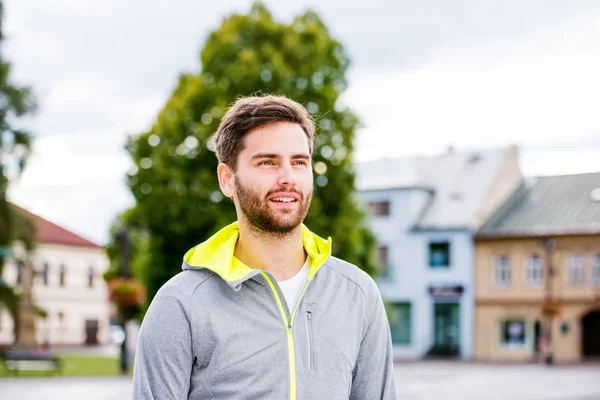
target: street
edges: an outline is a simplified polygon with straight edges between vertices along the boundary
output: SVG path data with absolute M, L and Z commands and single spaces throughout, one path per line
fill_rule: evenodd
M 490 365 L 444 362 L 398 363 L 395 368 L 398 391 L 398 399 L 405 400 L 459 400 L 600 400 L 600 364 L 550 367 L 542 365 Z M 0 378 L 0 400 L 81 400 L 131 400 L 131 382 L 129 378 L 112 377 L 114 378 Z

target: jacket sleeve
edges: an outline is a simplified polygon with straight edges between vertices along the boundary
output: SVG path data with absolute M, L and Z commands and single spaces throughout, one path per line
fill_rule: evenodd
M 350 396 L 350 400 L 397 400 L 396 393 L 393 360 L 393 354 L 390 327 L 381 296 L 374 282 L 371 283 L 370 292 L 366 294 L 367 301 L 366 308 L 366 318 L 368 322 L 360 347 L 358 358 L 353 373 L 353 378 Z
M 133 400 L 149 400 L 154 399 L 165 400 L 186 399 L 189 391 L 193 360 L 191 326 L 189 316 L 189 304 L 183 304 L 180 296 L 163 287 L 154 298 L 143 320 L 140 330 L 136 347 L 133 380 Z

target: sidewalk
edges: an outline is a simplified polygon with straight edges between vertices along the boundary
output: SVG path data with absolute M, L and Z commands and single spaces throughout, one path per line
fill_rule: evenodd
M 584 364 L 569 366 L 549 366 L 531 364 L 523 365 L 491 365 L 468 363 L 438 362 L 429 361 L 395 365 L 395 376 L 397 384 L 399 400 L 600 400 L 600 364 Z M 90 378 L 25 378 L 0 378 L 0 399 L 33 400 L 132 400 L 132 383 L 130 377 Z
M 4 378 L 0 379 L 0 399 L 33 400 L 132 400 L 131 378 L 127 377 L 93 378 L 66 378 L 56 377 L 54 378 Z

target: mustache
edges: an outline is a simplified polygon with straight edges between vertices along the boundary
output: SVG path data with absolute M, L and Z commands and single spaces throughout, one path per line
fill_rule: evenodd
M 265 197 L 270 197 L 277 194 L 281 195 L 288 194 L 295 194 L 299 196 L 297 197 L 303 198 L 304 196 L 301 192 L 295 189 L 288 189 L 280 188 L 282 189 L 272 190 L 267 193 Z

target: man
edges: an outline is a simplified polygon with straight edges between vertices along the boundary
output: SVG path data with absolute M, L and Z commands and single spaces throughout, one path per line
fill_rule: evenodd
M 233 200 L 238 220 L 187 252 L 184 257 L 183 271 L 168 281 L 158 292 L 148 310 L 140 330 L 134 368 L 134 399 L 173 399 L 327 399 L 395 400 L 391 336 L 381 297 L 373 280 L 357 267 L 331 256 L 331 239 L 325 240 L 310 231 L 303 223 L 311 202 L 313 185 L 311 157 L 315 130 L 314 122 L 302 106 L 284 97 L 267 96 L 243 98 L 237 101 L 223 118 L 215 139 L 219 164 L 217 172 L 222 193 Z

